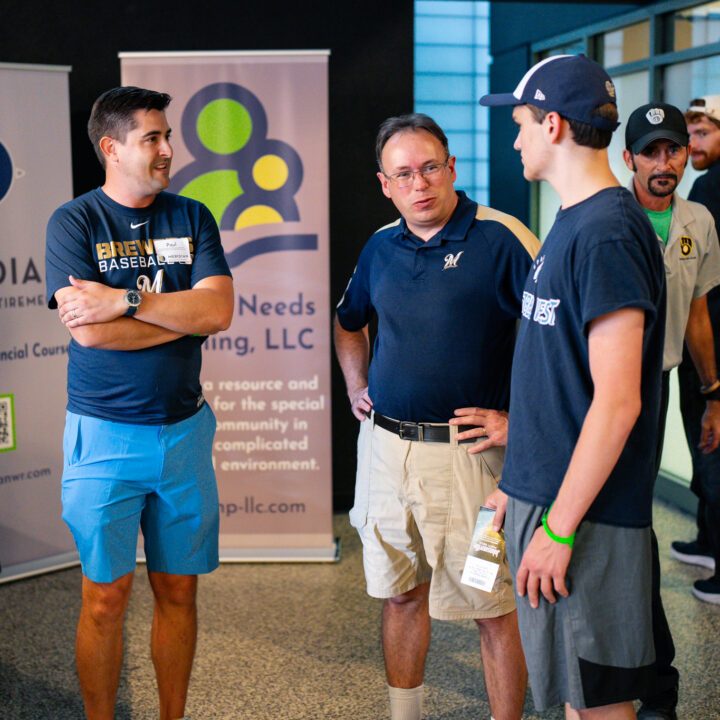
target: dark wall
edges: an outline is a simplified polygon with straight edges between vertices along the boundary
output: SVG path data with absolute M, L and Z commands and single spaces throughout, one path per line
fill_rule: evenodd
M 387 116 L 413 110 L 413 0 L 346 2 L 339 0 L 316 0 L 312 3 L 294 2 L 243 3 L 218 1 L 205 3 L 177 0 L 171 4 L 133 1 L 100 3 L 57 3 L 28 0 L 17 2 L 5 0 L 0 6 L 0 62 L 71 65 L 70 94 L 74 191 L 78 195 L 102 183 L 103 175 L 87 139 L 85 127 L 92 102 L 104 90 L 120 83 L 118 51 L 300 49 L 330 49 L 329 95 L 330 105 L 330 179 L 331 299 L 339 299 L 353 269 L 363 243 L 376 228 L 395 218 L 394 209 L 381 194 L 375 174 L 374 139 L 378 125 Z M 351 417 L 338 365 L 333 361 L 333 462 L 335 507 L 341 510 L 350 506 L 353 491 L 357 421 Z M 12 99 L 0 98 L 1 113 Z
M 490 92 L 512 92 L 531 64 L 532 57 L 531 48 L 532 43 L 599 21 L 628 12 L 651 3 L 645 2 L 632 3 L 546 2 L 492 2 L 490 15 L 492 64 L 490 75 Z M 524 181 L 519 153 L 512 148 L 516 135 L 516 128 L 511 118 L 512 108 L 501 107 L 490 109 L 490 204 L 496 208 L 514 215 L 529 225 L 530 184 Z

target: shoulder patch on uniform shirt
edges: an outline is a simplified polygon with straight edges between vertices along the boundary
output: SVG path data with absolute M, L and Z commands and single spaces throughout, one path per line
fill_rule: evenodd
M 400 224 L 402 218 L 398 218 L 397 220 L 382 227 L 375 231 L 375 233 L 394 227 Z
M 482 221 L 492 221 L 499 222 L 514 234 L 533 259 L 536 257 L 541 247 L 541 243 L 535 235 L 521 222 L 517 218 L 505 213 L 486 206 L 478 205 L 476 215 L 476 219 Z

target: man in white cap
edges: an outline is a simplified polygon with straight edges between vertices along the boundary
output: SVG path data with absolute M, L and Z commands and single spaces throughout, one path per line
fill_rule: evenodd
M 700 442 L 698 423 L 704 411 L 703 387 L 695 372 L 687 350 L 678 371 L 681 409 L 693 463 L 692 491 L 699 497 L 697 516 L 698 533 L 695 540 L 688 542 L 676 541 L 671 544 L 671 554 L 682 562 L 701 566 L 714 571 L 710 578 L 694 581 L 692 592 L 698 599 L 720 605 L 720 576 L 717 569 L 720 565 L 720 454 L 703 454 L 697 446 Z M 692 165 L 697 170 L 708 170 L 696 180 L 687 198 L 707 207 L 714 219 L 716 230 L 720 230 L 720 95 L 707 95 L 692 100 L 685 116 L 690 137 L 690 149 Z M 720 290 L 713 290 L 707 295 L 708 307 L 715 338 L 715 355 L 720 351 Z
M 614 85 L 604 69 L 581 54 L 550 57 L 530 69 L 512 94 L 484 96 L 481 104 L 514 106 L 513 119 L 520 128 L 514 147 L 520 152 L 526 179 L 549 181 L 563 204 L 528 276 L 524 291 L 522 319 L 513 362 L 508 443 L 505 467 L 498 491 L 485 502 L 496 507 L 495 527 L 504 519 L 509 561 L 516 578 L 518 621 L 537 710 L 561 703 L 584 719 L 630 720 L 636 718 L 632 701 L 651 691 L 655 675 L 651 601 L 651 525 L 655 446 L 658 429 L 666 292 L 662 254 L 651 224 L 631 194 L 618 183 L 608 164 L 607 147 L 618 124 Z

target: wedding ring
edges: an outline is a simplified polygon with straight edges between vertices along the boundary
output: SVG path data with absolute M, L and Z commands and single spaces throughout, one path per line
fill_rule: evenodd
M 73 319 L 77 319 L 77 316 L 78 318 L 75 308 L 72 312 Z

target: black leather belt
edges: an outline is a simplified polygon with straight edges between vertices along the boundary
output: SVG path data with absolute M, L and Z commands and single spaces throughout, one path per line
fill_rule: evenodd
M 375 424 L 384 429 L 397 435 L 402 439 L 406 440 L 424 442 L 450 442 L 450 425 L 437 425 L 426 423 L 418 423 L 407 421 L 398 421 L 374 412 L 373 416 Z M 478 427 L 471 425 L 461 425 L 456 427 L 458 433 Z M 470 442 L 477 442 L 479 438 L 472 438 Z

